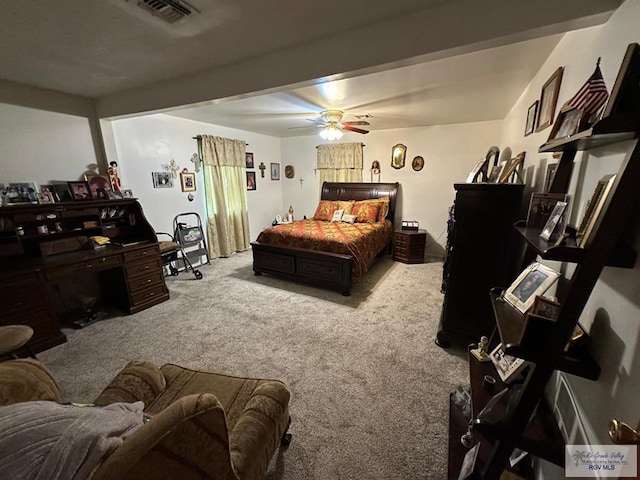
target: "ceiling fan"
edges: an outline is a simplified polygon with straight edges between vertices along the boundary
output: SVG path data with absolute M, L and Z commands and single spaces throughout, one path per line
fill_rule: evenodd
M 366 134 L 370 131 L 355 127 L 356 125 L 363 126 L 370 125 L 370 123 L 364 120 L 343 122 L 342 119 L 344 115 L 344 112 L 340 110 L 326 110 L 319 113 L 320 119 L 305 119 L 318 125 L 316 127 L 324 129 L 320 132 L 320 136 L 326 140 L 334 140 L 339 139 L 342 135 L 344 130 L 362 134 Z

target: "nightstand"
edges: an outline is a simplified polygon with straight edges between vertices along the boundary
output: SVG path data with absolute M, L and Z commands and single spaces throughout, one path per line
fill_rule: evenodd
M 393 259 L 405 263 L 424 263 L 424 253 L 426 241 L 426 230 L 419 229 L 421 230 L 396 230 L 394 233 L 394 248 Z

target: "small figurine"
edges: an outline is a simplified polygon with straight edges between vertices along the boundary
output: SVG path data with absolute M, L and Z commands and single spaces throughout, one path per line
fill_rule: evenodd
M 115 161 L 111 161 L 107 170 L 111 183 L 113 191 L 117 192 L 121 192 L 121 182 L 118 171 L 117 162 Z
M 291 222 L 293 221 L 293 216 L 294 210 L 290 204 L 290 206 L 288 210 L 288 221 Z
M 481 362 L 490 361 L 490 357 L 487 353 L 488 347 L 488 339 L 486 336 L 482 336 L 478 344 L 478 349 L 472 349 L 471 352 L 477 360 Z

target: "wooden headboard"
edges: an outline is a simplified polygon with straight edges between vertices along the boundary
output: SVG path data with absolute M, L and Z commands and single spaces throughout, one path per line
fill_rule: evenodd
M 364 200 L 385 197 L 389 197 L 389 211 L 386 217 L 394 224 L 396 203 L 399 183 L 370 183 L 324 182 L 322 187 L 321 196 L 321 200 Z

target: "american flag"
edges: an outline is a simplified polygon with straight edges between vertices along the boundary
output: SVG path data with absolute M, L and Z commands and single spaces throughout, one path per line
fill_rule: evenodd
M 575 107 L 583 111 L 588 114 L 592 114 L 598 111 L 605 103 L 609 95 L 600 69 L 599 60 L 595 70 L 592 75 L 571 100 L 567 102 L 567 106 Z

